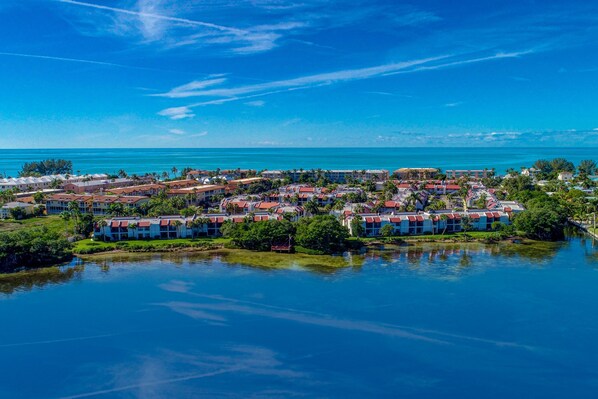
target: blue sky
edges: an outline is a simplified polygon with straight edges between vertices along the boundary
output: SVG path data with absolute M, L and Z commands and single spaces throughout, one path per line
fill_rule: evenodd
M 197 0 L 3 0 L 0 4 L 0 148 L 89 147 L 197 147 L 470 146 L 598 146 L 598 3 L 589 1 L 399 1 L 249 0 L 245 1 Z

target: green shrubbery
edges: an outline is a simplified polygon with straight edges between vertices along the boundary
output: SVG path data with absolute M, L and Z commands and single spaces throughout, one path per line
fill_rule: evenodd
M 9 233 L 4 233 L 0 234 L 0 272 L 11 272 L 23 268 L 32 268 L 50 265 L 70 260 L 72 257 L 71 245 L 68 240 L 58 233 L 50 231 L 45 228 L 34 228 L 36 229 L 25 230 Z

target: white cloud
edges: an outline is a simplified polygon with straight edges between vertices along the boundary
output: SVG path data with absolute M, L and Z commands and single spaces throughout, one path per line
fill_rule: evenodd
M 169 129 L 169 132 L 176 135 L 184 135 L 185 133 L 186 132 L 180 129 Z
M 190 135 L 187 137 L 203 137 L 208 135 L 208 132 L 206 131 L 204 131 L 202 132 Z
M 173 120 L 177 120 L 189 118 L 193 118 L 195 115 L 188 106 L 182 106 L 180 107 L 176 107 L 168 108 L 158 112 L 158 115 L 165 116 Z
M 236 87 L 186 91 L 183 97 L 177 87 L 165 93 L 153 95 L 157 96 L 170 98 L 193 97 L 233 97 L 265 91 L 285 89 L 289 89 L 319 85 L 326 85 L 338 82 L 367 79 L 398 71 L 419 65 L 447 58 L 449 56 L 439 56 L 403 62 L 387 64 L 365 68 L 344 70 L 305 76 L 286 80 L 282 80 Z
M 254 107 L 261 107 L 265 105 L 265 101 L 261 100 L 256 100 L 254 101 L 250 101 L 245 103 L 245 105 L 251 106 Z
M 452 108 L 450 107 L 455 107 L 459 106 L 463 104 L 464 103 L 460 101 L 458 102 L 453 102 L 444 104 L 444 107 L 447 107 Z

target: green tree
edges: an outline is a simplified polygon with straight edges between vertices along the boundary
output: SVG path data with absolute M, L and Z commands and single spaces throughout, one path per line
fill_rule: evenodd
M 340 223 L 334 216 L 328 215 L 322 215 L 309 218 L 303 218 L 297 224 L 296 243 L 303 247 L 328 253 L 337 253 L 343 251 L 346 247 L 346 241 L 349 236 L 348 229 L 340 224 Z
M 566 217 L 549 208 L 541 208 L 529 209 L 518 214 L 514 219 L 514 224 L 515 228 L 526 236 L 530 238 L 542 240 L 556 240 L 564 238 L 564 228 L 566 221 Z
M 396 233 L 392 224 L 386 224 L 380 228 L 380 235 L 384 236 L 385 237 L 390 237 L 394 235 Z
M 365 229 L 362 224 L 363 218 L 359 215 L 355 215 L 350 222 L 352 235 L 355 237 L 361 237 L 365 236 Z
M 583 160 L 579 163 L 578 168 L 579 174 L 592 175 L 596 174 L 597 170 L 597 165 L 595 161 L 591 160 Z

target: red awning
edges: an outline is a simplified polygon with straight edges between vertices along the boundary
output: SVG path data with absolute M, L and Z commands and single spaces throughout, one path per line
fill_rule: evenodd
M 118 228 L 120 224 L 120 222 L 118 221 L 112 221 L 111 223 L 111 227 L 114 228 Z
M 496 212 L 493 212 L 493 216 L 496 218 L 500 218 L 500 213 Z
M 125 228 L 128 227 L 128 221 L 122 221 L 121 223 L 121 227 Z
M 414 216 L 408 216 L 408 220 L 411 222 L 412 222 L 416 221 L 416 217 Z
M 448 219 L 454 219 L 455 217 L 455 215 L 451 214 L 447 214 Z
M 471 219 L 480 219 L 480 215 L 478 214 L 473 214 L 469 215 Z
M 493 218 L 493 214 L 490 212 L 486 212 L 485 214 L 487 218 Z
M 169 220 L 160 220 L 160 226 L 168 226 L 169 224 Z
M 373 223 L 374 219 L 372 217 L 369 217 L 365 218 L 366 223 Z
M 141 227 L 150 227 L 150 222 L 148 221 L 142 221 L 140 222 L 139 222 L 138 226 Z
M 423 216 L 419 215 L 417 216 L 416 217 L 417 221 L 423 222 L 424 220 Z
M 379 217 L 374 217 L 373 219 L 375 223 L 379 223 L 381 222 L 381 218 Z
M 390 218 L 390 222 L 393 223 L 401 223 L 401 218 L 397 217 L 392 217 L 394 218 Z

